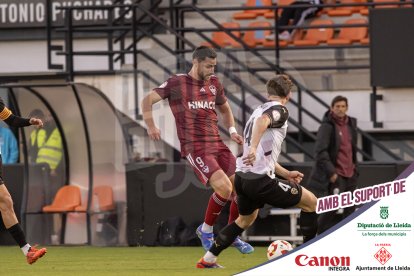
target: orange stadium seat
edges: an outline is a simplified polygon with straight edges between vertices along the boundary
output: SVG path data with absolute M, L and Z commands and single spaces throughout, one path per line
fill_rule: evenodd
M 342 7 L 332 7 L 334 8 L 328 10 L 327 13 L 330 16 L 349 16 L 353 14 L 353 13 L 357 13 L 361 11 L 361 10 L 365 8 L 362 6 L 346 6 Z M 349 4 L 364 3 L 368 2 L 365 0 L 342 0 L 338 3 L 343 4 Z
M 76 207 L 81 206 L 81 196 L 79 187 L 71 185 L 67 185 L 60 188 L 56 194 L 54 199 L 51 205 L 44 206 L 42 209 L 45 213 L 68 212 L 74 211 Z
M 103 212 L 113 210 L 115 207 L 115 205 L 113 197 L 113 192 L 112 187 L 104 185 L 101 186 L 93 187 L 92 202 L 91 206 L 95 207 L 95 203 L 94 200 L 98 201 L 96 205 L 99 209 L 100 210 L 93 209 L 94 212 Z M 86 202 L 83 204 L 75 208 L 75 211 L 81 212 L 85 212 L 87 209 Z
M 274 40 L 266 40 L 263 42 L 263 46 L 265 47 L 269 47 L 272 48 L 276 47 L 276 41 Z M 288 46 L 289 43 L 287 41 L 283 40 L 279 40 L 279 47 L 284 47 Z
M 259 16 L 264 16 L 267 12 L 271 12 L 271 10 L 267 9 L 253 9 L 251 10 L 244 10 L 244 11 L 233 14 L 233 19 L 240 20 L 256 19 L 258 15 Z M 268 6 L 272 6 L 272 0 L 247 0 L 245 7 L 255 7 Z
M 368 31 L 368 27 L 344 27 L 340 29 L 340 30 L 337 37 L 332 39 L 327 40 L 327 44 L 330 45 L 348 45 L 357 42 L 361 43 L 361 40 L 367 37 Z M 345 20 L 345 24 L 367 24 L 366 20 L 362 18 L 358 18 L 360 19 L 350 19 L 346 21 Z
M 303 36 L 303 30 L 299 29 L 296 29 L 293 35 L 292 40 L 292 41 L 301 39 Z M 268 39 L 264 42 L 263 46 L 266 47 L 275 47 L 276 45 L 276 41 L 272 39 L 273 40 Z M 279 47 L 285 47 L 289 45 L 290 41 L 283 40 L 279 40 Z
M 364 37 L 361 41 L 361 44 L 364 45 L 369 45 L 370 41 L 369 37 L 365 38 Z
M 265 41 L 267 36 L 271 35 L 271 30 L 253 30 L 249 31 L 246 31 L 243 37 L 243 41 L 250 47 L 255 47 L 259 45 L 263 45 Z M 248 27 L 258 27 L 256 28 L 263 27 L 267 28 L 271 27 L 271 23 L 264 21 L 256 21 L 258 22 L 253 22 L 248 25 Z
M 333 37 L 334 31 L 335 30 L 331 27 L 327 28 L 323 27 L 324 28 L 317 28 L 307 29 L 307 30 L 303 38 L 304 39 L 294 39 L 292 43 L 296 46 L 315 46 L 325 42 Z M 333 25 L 333 24 L 332 20 L 329 20 L 317 19 L 313 21 L 312 21 L 310 25 L 310 26 L 325 25 Z
M 231 46 L 234 47 L 241 47 L 241 44 L 239 43 L 229 35 L 222 31 L 217 31 L 212 33 L 212 41 L 219 45 L 221 47 Z M 223 28 L 240 28 L 240 24 L 236 22 L 225 22 L 221 24 Z M 232 31 L 232 34 L 239 38 L 241 37 L 241 32 L 239 31 Z M 205 42 L 201 44 L 203 45 L 210 46 L 214 46 L 207 42 Z

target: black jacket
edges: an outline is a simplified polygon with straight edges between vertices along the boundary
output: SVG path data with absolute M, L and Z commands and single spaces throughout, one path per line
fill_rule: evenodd
M 340 144 L 340 139 L 338 131 L 336 130 L 336 126 L 329 111 L 327 111 L 324 116 L 323 120 L 317 134 L 317 139 L 315 145 L 315 164 L 313 167 L 307 187 L 318 197 L 327 195 L 330 177 L 336 172 L 336 162 Z M 349 120 L 348 121 L 349 132 L 352 138 L 353 164 L 357 164 L 356 152 L 357 138 L 357 121 L 355 118 L 348 116 Z M 353 174 L 357 173 L 357 171 Z

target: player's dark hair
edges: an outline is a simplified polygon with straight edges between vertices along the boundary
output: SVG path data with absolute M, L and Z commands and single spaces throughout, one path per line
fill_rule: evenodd
M 286 75 L 280 74 L 282 75 L 277 75 L 268 81 L 266 84 L 267 93 L 270 95 L 277 96 L 284 98 L 288 96 L 290 92 L 293 85 L 292 82 L 288 76 Z
M 348 101 L 346 97 L 339 95 L 335 97 L 334 97 L 331 103 L 331 107 L 335 107 L 333 106 L 338 102 L 343 101 L 347 104 L 345 105 L 348 106 Z
M 213 59 L 217 57 L 217 54 L 214 49 L 207 46 L 198 46 L 194 51 L 192 56 L 193 60 L 196 59 L 199 61 L 202 61 L 206 59 L 206 58 L 210 58 Z

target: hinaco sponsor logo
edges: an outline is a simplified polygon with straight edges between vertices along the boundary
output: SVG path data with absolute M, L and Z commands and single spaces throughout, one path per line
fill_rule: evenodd
M 192 102 L 188 102 L 188 105 L 189 109 L 215 109 L 215 102 L 203 101 L 190 101 Z
M 330 271 L 350 271 L 350 257 L 348 256 L 309 256 L 305 254 L 301 254 L 295 257 L 295 263 L 299 266 L 323 267 L 328 267 L 329 272 Z

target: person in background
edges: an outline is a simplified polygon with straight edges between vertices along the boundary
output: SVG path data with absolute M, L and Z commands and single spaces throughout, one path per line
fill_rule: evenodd
M 12 164 L 17 163 L 18 159 L 18 156 L 19 152 L 17 140 L 15 136 L 11 130 L 7 127 L 0 124 L 0 151 L 2 159 L 3 164 Z
M 318 5 L 323 4 L 323 0 L 298 0 L 291 3 L 289 8 L 284 8 L 278 21 L 278 27 L 282 27 L 291 26 L 299 27 L 303 24 L 305 20 L 316 16 L 318 12 L 323 8 L 319 7 L 295 7 L 298 5 L 305 5 L 309 4 L 314 5 Z M 293 36 L 297 29 L 293 29 L 285 30 L 280 30 L 278 35 L 280 40 L 287 40 L 287 41 L 291 40 Z M 292 24 L 289 23 L 292 19 Z
M 308 187 L 318 198 L 320 197 L 342 193 L 348 191 L 352 193 L 356 188 L 358 175 L 357 166 L 357 158 L 356 154 L 357 148 L 357 119 L 347 115 L 348 107 L 348 101 L 346 97 L 340 96 L 335 96 L 332 101 L 330 109 L 325 114 L 321 125 L 317 133 L 317 139 L 315 145 L 315 161 L 309 180 Z M 347 208 L 320 214 L 318 220 L 318 234 L 322 233 L 355 211 L 355 205 Z
M 55 123 L 52 116 L 50 114 L 46 116 L 41 110 L 36 109 L 31 112 L 31 116 L 35 116 L 41 118 L 44 122 L 44 129 L 36 129 L 31 132 L 30 137 L 30 141 L 29 152 L 30 162 L 35 163 L 47 163 L 51 171 L 51 176 L 56 176 L 60 167 L 63 157 L 63 149 L 62 138 L 60 132 Z

